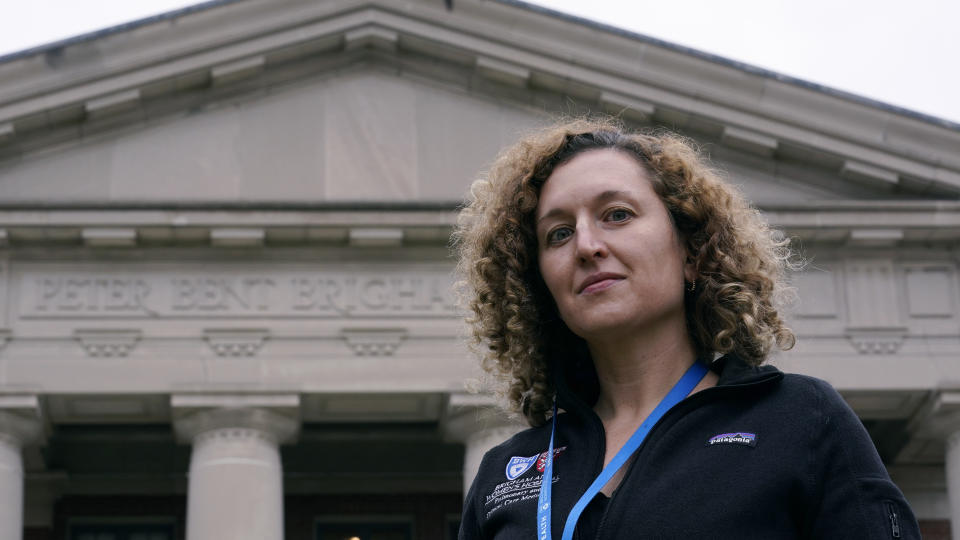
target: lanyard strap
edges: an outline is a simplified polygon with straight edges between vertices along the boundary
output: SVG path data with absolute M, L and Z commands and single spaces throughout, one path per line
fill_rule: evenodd
M 571 540 L 579 517 L 596 494 L 600 491 L 635 452 L 640 446 L 651 429 L 667 411 L 686 397 L 707 374 L 708 369 L 703 363 L 695 361 L 657 406 L 638 428 L 597 477 L 573 507 L 565 523 L 561 540 Z M 537 517 L 537 540 L 551 540 L 551 519 L 554 443 L 557 419 L 557 404 L 554 400 L 551 435 L 539 493 Z
M 550 519 L 551 515 L 552 497 L 553 460 L 554 446 L 554 436 L 556 428 L 557 406 L 556 400 L 554 398 L 551 436 L 548 447 L 546 459 L 542 476 L 539 496 L 538 500 L 537 523 L 537 536 L 538 540 L 552 540 Z

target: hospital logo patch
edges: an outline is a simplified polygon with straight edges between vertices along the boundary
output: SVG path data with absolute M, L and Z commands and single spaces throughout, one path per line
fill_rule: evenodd
M 514 480 L 528 471 L 535 464 L 538 472 L 543 472 L 546 465 L 546 459 L 548 452 L 544 451 L 542 453 L 527 457 L 519 456 L 515 456 L 511 457 L 506 466 L 505 472 L 507 480 Z M 554 460 L 566 449 L 566 446 L 554 449 Z
M 539 455 L 536 464 L 536 468 L 541 474 L 544 470 L 546 465 L 546 460 L 548 452 L 545 451 Z M 566 449 L 565 445 L 564 447 L 556 448 L 554 450 L 554 460 Z
M 535 455 L 530 457 L 512 456 L 508 462 L 505 471 L 507 480 L 513 480 L 520 476 L 529 470 L 533 464 L 537 461 L 539 455 Z
M 736 444 L 755 447 L 757 443 L 757 437 L 755 433 L 743 432 L 733 432 L 715 435 L 707 441 L 707 446 L 712 446 L 720 444 Z

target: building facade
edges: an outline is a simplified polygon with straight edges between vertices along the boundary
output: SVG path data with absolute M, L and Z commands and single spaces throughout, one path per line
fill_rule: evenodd
M 960 126 L 655 40 L 505 0 L 327 0 L 221 0 L 0 59 L 0 538 L 92 540 L 407 538 L 454 538 L 464 491 L 484 451 L 517 429 L 517 421 L 498 411 L 491 396 L 466 390 L 479 373 L 464 344 L 465 331 L 454 296 L 449 236 L 468 185 L 519 134 L 563 114 L 615 113 L 634 127 L 668 127 L 701 142 L 714 161 L 800 249 L 809 263 L 793 277 L 800 298 L 791 316 L 798 347 L 771 360 L 782 369 L 822 377 L 837 387 L 861 418 L 930 538 L 951 538 L 950 521 L 960 518 L 960 303 L 957 248 L 960 235 Z

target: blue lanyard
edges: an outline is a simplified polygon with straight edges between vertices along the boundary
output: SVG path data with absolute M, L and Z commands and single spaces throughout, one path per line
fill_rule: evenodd
M 642 444 L 650 430 L 668 410 L 681 401 L 691 392 L 707 373 L 708 369 L 703 363 L 695 361 L 635 432 L 597 477 L 573 507 L 565 523 L 561 540 L 572 540 L 577 521 L 584 510 L 597 493 L 601 490 Z M 552 494 L 554 441 L 557 419 L 557 405 L 555 400 L 553 413 L 551 434 L 539 493 L 537 517 L 537 540 L 552 540 L 550 519 L 552 502 Z

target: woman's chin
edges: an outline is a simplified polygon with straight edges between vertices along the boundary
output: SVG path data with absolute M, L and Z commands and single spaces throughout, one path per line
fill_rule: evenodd
M 574 333 L 588 342 L 597 341 L 611 338 L 615 338 L 632 331 L 629 319 L 623 318 L 608 317 L 594 320 L 575 326 L 568 325 Z
M 589 343 L 616 340 L 621 340 L 652 332 L 673 335 L 686 334 L 686 320 L 682 308 L 655 318 L 641 317 L 634 312 L 625 313 L 619 311 L 599 312 L 581 312 L 579 317 L 566 317 L 565 321 L 572 332 Z

